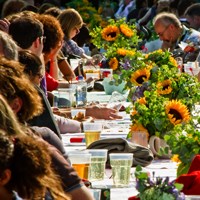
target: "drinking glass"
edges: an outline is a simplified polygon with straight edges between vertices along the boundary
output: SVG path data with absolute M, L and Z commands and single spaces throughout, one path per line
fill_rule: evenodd
M 113 183 L 115 187 L 125 187 L 129 185 L 130 179 L 130 175 L 133 158 L 133 154 L 131 153 L 112 153 L 108 156 L 110 156 L 110 164 L 112 168 L 112 171 Z
M 107 108 L 112 108 L 117 110 L 118 112 L 122 106 L 126 101 L 126 98 L 120 93 L 116 91 L 115 91 L 113 92 L 112 93 L 112 94 L 107 105 Z
M 91 161 L 91 154 L 82 152 L 70 152 L 68 155 L 71 162 L 72 166 L 76 171 L 80 178 L 84 179 L 88 179 L 89 169 L 89 168 Z
M 92 181 L 100 181 L 104 179 L 105 171 L 105 166 L 107 159 L 107 154 L 108 150 L 106 149 L 89 149 L 85 151 L 91 154 L 91 162 L 89 172 L 89 180 Z
M 87 147 L 92 143 L 95 141 L 99 140 L 100 138 L 101 133 L 102 129 L 102 123 L 98 123 L 94 122 L 95 123 L 89 122 L 83 122 L 83 128 L 85 135 L 86 147 Z

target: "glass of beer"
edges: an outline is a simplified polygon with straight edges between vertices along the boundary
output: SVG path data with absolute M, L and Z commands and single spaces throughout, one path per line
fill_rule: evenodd
M 90 153 L 78 152 L 70 152 L 69 154 L 69 158 L 71 162 L 72 166 L 76 171 L 80 178 L 84 179 L 88 179 L 89 169 L 91 161 L 91 155 Z
M 95 141 L 99 140 L 100 138 L 101 133 L 102 129 L 102 123 L 98 122 L 99 123 L 95 122 L 83 122 L 83 129 L 85 134 L 85 138 L 86 146 L 87 147 L 92 143 Z
M 108 150 L 106 149 L 89 149 L 85 151 L 91 154 L 91 162 L 89 172 L 89 180 L 92 181 L 100 181 L 104 179 L 105 171 L 105 166 L 107 159 L 107 154 Z
M 111 153 L 110 155 L 109 153 L 110 159 L 110 164 L 112 168 L 112 171 L 113 183 L 115 187 L 127 187 L 129 184 L 130 180 L 130 176 L 131 168 L 133 160 L 133 154 L 131 153 Z

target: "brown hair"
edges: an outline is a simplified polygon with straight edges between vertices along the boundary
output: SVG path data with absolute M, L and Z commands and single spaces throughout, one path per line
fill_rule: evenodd
M 50 15 L 40 14 L 41 15 L 37 15 L 37 19 L 41 22 L 42 22 L 44 31 L 44 36 L 46 37 L 46 41 L 44 42 L 43 53 L 50 53 L 51 49 L 53 49 L 58 46 L 59 43 L 62 42 L 63 38 L 64 38 L 64 34 L 60 25 L 59 21 L 54 17 Z
M 53 198 L 59 200 L 67 200 L 69 199 L 65 194 L 61 186 L 61 183 L 51 167 L 51 160 L 47 144 L 42 140 L 36 139 L 26 135 L 19 135 L 10 138 L 9 133 L 0 130 L 0 176 L 2 176 L 5 170 L 11 170 L 11 177 L 9 181 L 5 186 L 6 189 L 10 191 L 14 190 L 18 193 L 20 197 L 28 199 L 40 198 L 42 199 L 45 195 L 46 190 L 48 190 Z
M 23 67 L 19 62 L 15 61 L 8 60 L 3 57 L 0 57 L 0 94 L 6 98 L 8 102 L 12 102 L 14 98 L 19 97 L 23 100 L 23 105 L 21 109 L 17 114 L 19 121 L 22 122 L 27 121 L 38 115 L 42 113 L 43 108 L 42 106 L 41 99 L 37 91 L 31 83 L 28 78 L 23 72 L 24 68 Z

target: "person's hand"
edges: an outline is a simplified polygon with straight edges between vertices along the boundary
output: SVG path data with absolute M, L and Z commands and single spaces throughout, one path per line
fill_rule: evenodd
M 118 115 L 118 111 L 114 109 L 109 108 L 102 106 L 104 107 L 98 106 L 90 106 L 92 107 L 87 107 L 86 110 L 86 115 L 88 116 L 92 116 L 93 118 L 100 119 L 112 120 L 117 119 L 122 119 L 122 116 Z
M 8 33 L 9 32 L 9 28 L 10 22 L 5 18 L 3 19 L 1 19 L 0 22 L 0 30 L 5 32 Z

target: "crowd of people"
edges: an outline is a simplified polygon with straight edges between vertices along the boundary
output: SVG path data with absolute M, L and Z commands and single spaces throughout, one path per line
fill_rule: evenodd
M 0 199 L 10 200 L 17 199 L 58 199 L 93 200 L 91 194 L 72 166 L 62 143 L 61 134 L 78 132 L 82 132 L 82 123 L 62 116 L 62 114 L 53 108 L 50 102 L 51 92 L 59 88 L 68 87 L 70 81 L 76 82 L 76 74 L 71 67 L 68 57 L 72 55 L 89 60 L 93 58 L 85 53 L 83 45 L 91 42 L 88 28 L 78 11 L 72 8 L 64 8 L 66 1 L 39 1 L 7 0 L 2 7 L 0 23 L 0 115 L 1 122 L 0 127 L 0 155 L 1 159 L 0 170 L 0 180 L 1 184 Z M 197 1 L 173 0 L 122 0 L 117 2 L 117 6 L 112 15 L 116 20 L 123 17 L 131 23 L 137 23 L 138 28 L 145 26 L 148 30 L 152 25 L 158 38 L 150 43 L 146 37 L 145 44 L 149 51 L 159 49 L 174 51 L 179 48 L 180 41 L 197 46 L 200 42 L 200 5 Z M 121 118 L 116 110 L 99 105 L 91 105 L 86 107 L 86 115 L 94 118 L 105 119 L 117 119 Z M 101 1 L 91 1 L 97 9 Z

